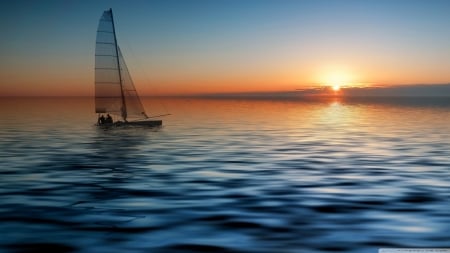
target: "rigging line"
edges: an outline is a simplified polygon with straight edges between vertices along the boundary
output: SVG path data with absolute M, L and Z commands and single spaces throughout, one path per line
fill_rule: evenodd
M 146 119 L 153 118 L 161 117 L 170 115 L 172 114 L 160 114 L 162 115 L 158 115 L 147 117 L 146 118 Z M 144 119 L 135 119 L 137 120 L 128 121 L 130 122 L 134 122 L 146 120 Z
M 148 117 L 146 118 L 153 118 L 165 116 L 172 115 L 169 113 L 165 114 L 162 114 Z
M 118 57 L 116 55 L 102 54 L 95 54 L 95 56 L 101 56 L 114 57 Z

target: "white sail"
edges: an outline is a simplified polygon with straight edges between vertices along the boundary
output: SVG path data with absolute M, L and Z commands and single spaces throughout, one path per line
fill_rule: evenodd
M 99 22 L 97 33 L 95 56 L 95 109 L 96 113 L 109 113 L 114 115 L 121 116 L 125 121 L 128 117 L 141 118 L 147 118 L 143 107 L 135 88 L 117 43 L 113 20 L 112 11 L 111 9 L 104 12 Z
M 121 109 L 121 89 L 119 73 L 119 68 L 117 58 L 116 45 L 114 37 L 114 31 L 112 21 L 112 15 L 109 10 L 104 12 L 99 22 L 97 33 L 95 56 L 95 103 L 96 113 L 110 113 L 120 115 Z

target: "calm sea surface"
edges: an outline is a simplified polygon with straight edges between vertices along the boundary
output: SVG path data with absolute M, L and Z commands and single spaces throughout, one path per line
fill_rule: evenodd
M 154 252 L 377 252 L 380 247 L 450 247 L 450 99 L 407 100 L 399 99 L 345 101 L 336 99 L 321 101 L 169 99 L 144 100 L 145 107 L 155 114 L 169 112 L 174 115 L 163 118 L 164 127 L 160 129 L 120 129 L 104 130 L 94 127 L 93 99 L 88 98 L 1 98 L 0 107 L 0 252 Z

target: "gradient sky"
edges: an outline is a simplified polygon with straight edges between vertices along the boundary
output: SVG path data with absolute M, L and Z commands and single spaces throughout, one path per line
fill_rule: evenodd
M 112 8 L 115 16 L 118 40 L 139 93 L 143 95 L 162 94 L 179 94 L 213 92 L 280 91 L 338 83 L 342 85 L 353 86 L 406 84 L 437 84 L 450 82 L 450 1 L 376 0 L 371 1 L 321 0 L 300 0 L 296 1 L 278 0 L 151 1 L 0 1 L 0 95 L 94 95 L 94 57 L 96 30 L 100 16 L 105 9 Z

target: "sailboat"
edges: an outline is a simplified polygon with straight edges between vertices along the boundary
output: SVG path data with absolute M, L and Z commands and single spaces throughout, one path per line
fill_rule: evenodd
M 102 126 L 142 126 L 157 127 L 162 125 L 162 120 L 151 120 L 151 118 L 168 115 L 168 114 L 149 117 L 146 113 L 134 85 L 117 41 L 112 9 L 103 12 L 99 22 L 96 39 L 95 58 L 95 111 L 99 116 L 97 125 Z M 120 119 L 114 122 L 110 114 Z M 106 119 L 104 114 L 109 115 Z

